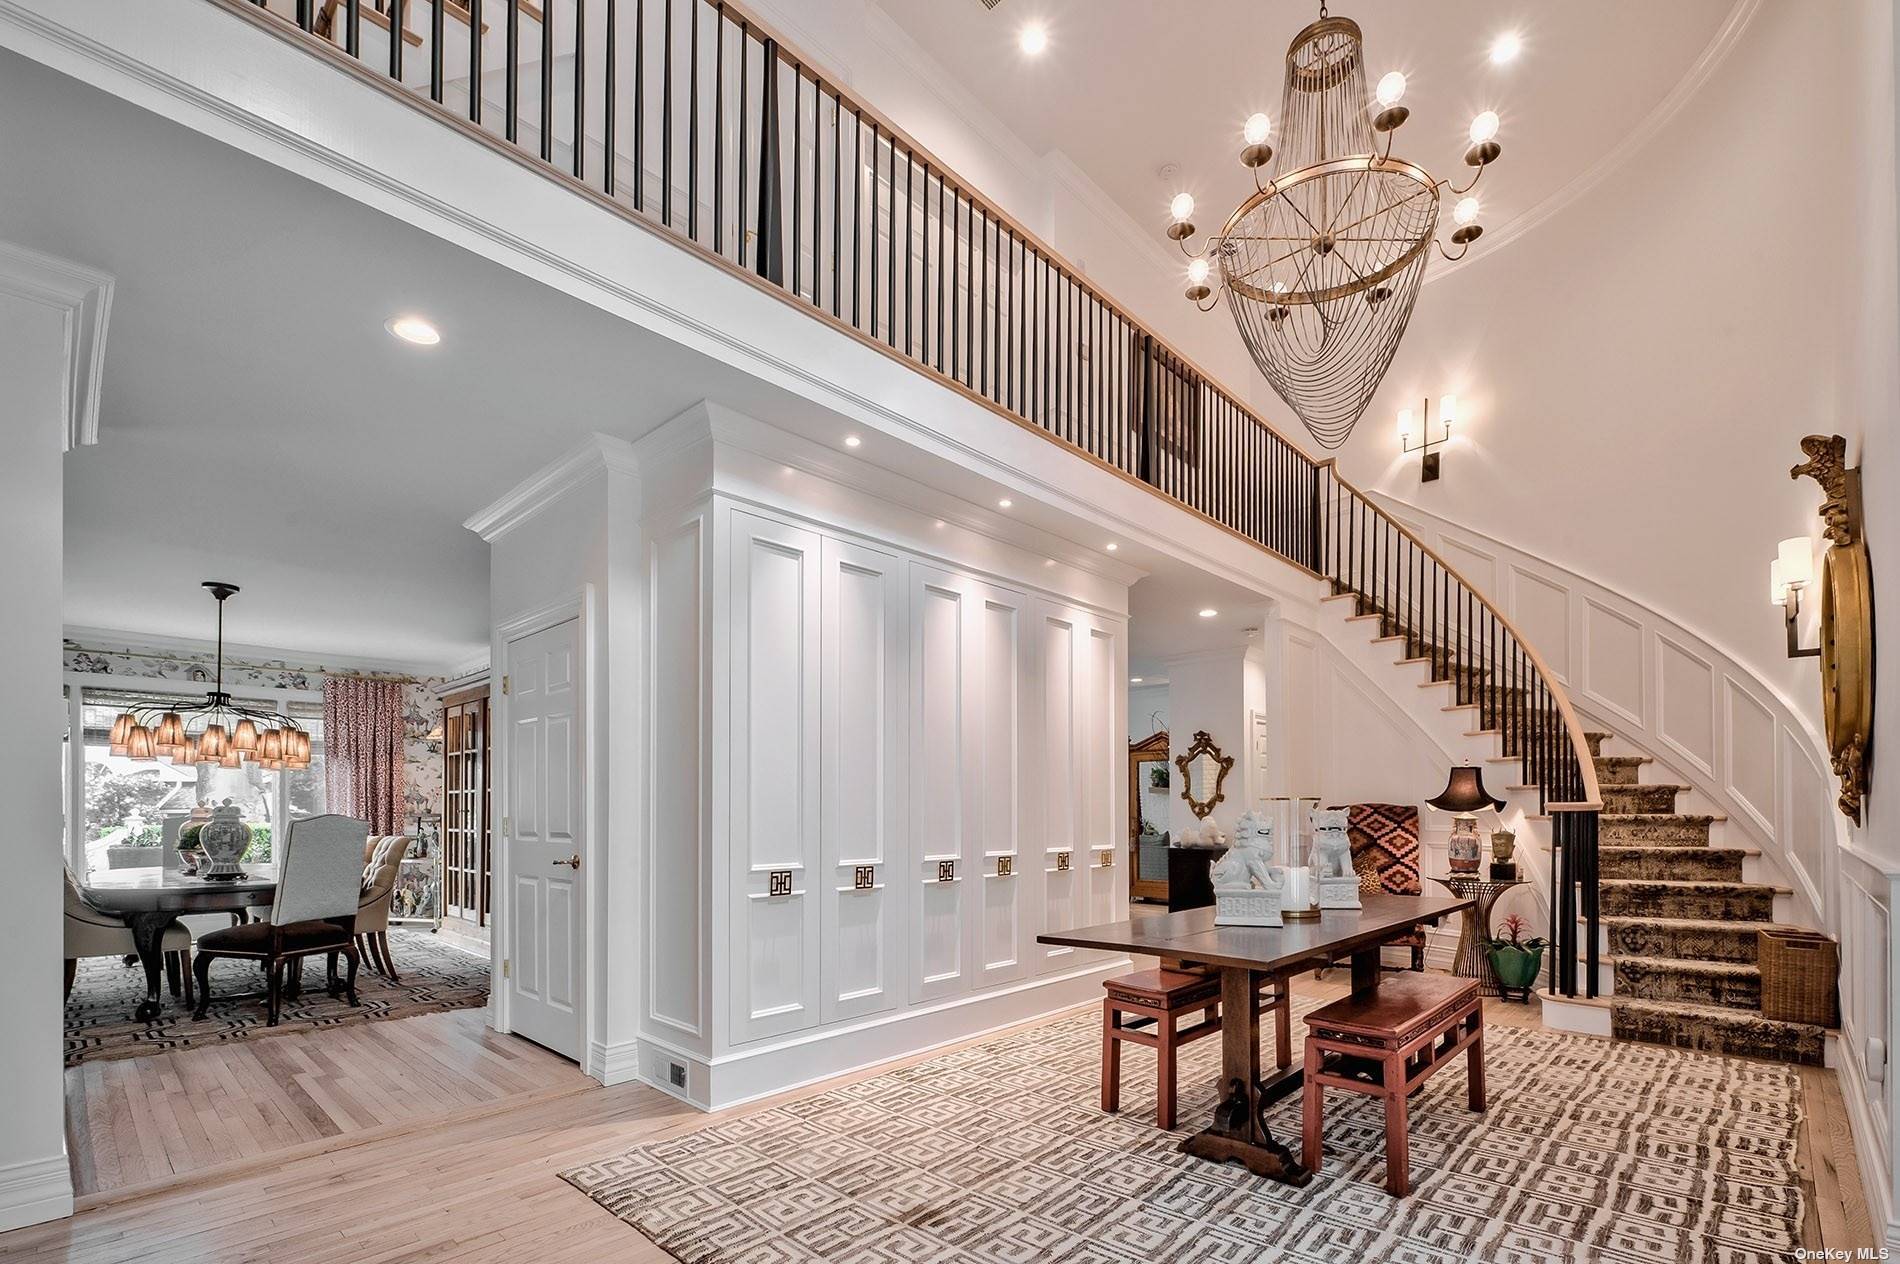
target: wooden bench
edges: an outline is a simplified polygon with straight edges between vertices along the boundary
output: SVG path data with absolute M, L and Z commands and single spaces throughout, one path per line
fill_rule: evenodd
M 1376 990 L 1335 1001 L 1307 1015 L 1303 1088 L 1303 1165 L 1317 1173 L 1322 1160 L 1322 1096 L 1326 1087 L 1381 1097 L 1385 1103 L 1387 1190 L 1398 1197 L 1409 1193 L 1408 1094 L 1461 1050 L 1466 1052 L 1468 1105 L 1473 1112 L 1486 1109 L 1482 1056 L 1483 1014 L 1478 981 L 1441 975 L 1406 973 L 1382 982 Z
M 1220 1031 L 1220 975 L 1190 966 L 1177 970 L 1164 963 L 1162 969 L 1137 971 L 1104 981 L 1103 1030 L 1102 1110 L 1113 1113 L 1119 1110 L 1120 1044 L 1126 1040 L 1157 1050 L 1157 1125 L 1165 1131 L 1174 1128 L 1176 1099 L 1176 1052 L 1179 1047 Z M 1255 1011 L 1276 1014 L 1276 1064 L 1283 1068 L 1291 1062 L 1290 1023 L 1290 994 L 1286 980 L 1262 980 Z M 1198 1012 L 1203 1016 L 1194 1026 L 1177 1030 L 1176 1019 Z M 1135 1024 L 1124 1023 L 1124 1016 L 1134 1017 Z

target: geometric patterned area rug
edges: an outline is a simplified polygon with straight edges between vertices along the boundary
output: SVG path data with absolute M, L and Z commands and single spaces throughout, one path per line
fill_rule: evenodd
M 1803 1104 L 1797 1070 L 1784 1065 L 1516 1027 L 1486 1027 L 1487 1112 L 1467 1111 L 1462 1057 L 1430 1079 L 1410 1107 L 1412 1194 L 1397 1200 L 1384 1191 L 1382 1107 L 1363 1094 L 1327 1093 L 1324 1166 L 1303 1190 L 1179 1154 L 1178 1143 L 1212 1114 L 1219 1041 L 1200 1041 L 1181 1052 L 1179 1130 L 1154 1128 L 1152 1054 L 1124 1045 L 1122 1113 L 1098 1111 L 1099 1013 L 1054 1022 L 560 1173 L 563 1178 L 686 1264 L 791 1264 L 798 1261 L 1185 1264 L 1504 1261 L 1782 1262 L 1798 1244 L 1804 1206 L 1794 1160 Z M 1274 1134 L 1298 1150 L 1298 1093 L 1272 1114 Z
M 222 1000 L 263 990 L 263 973 L 257 964 L 239 959 L 215 958 L 209 968 L 214 999 L 203 1021 L 193 1021 L 181 998 L 172 998 L 161 977 L 161 1016 L 153 1024 L 137 1023 L 132 1014 L 145 995 L 144 970 L 136 963 L 125 967 L 117 957 L 80 959 L 73 992 L 65 1007 L 65 1064 L 70 1067 L 91 1060 L 128 1058 L 210 1044 L 485 1005 L 488 999 L 489 960 L 448 944 L 428 931 L 389 931 L 390 953 L 402 981 L 394 984 L 373 970 L 365 957 L 356 976 L 359 1008 L 351 1008 L 342 997 L 330 998 L 323 988 L 324 966 L 321 956 L 306 960 L 302 996 L 283 1002 L 278 1026 L 268 1027 L 262 998 Z

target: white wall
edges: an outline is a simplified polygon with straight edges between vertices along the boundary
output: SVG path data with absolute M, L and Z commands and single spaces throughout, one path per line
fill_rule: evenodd
M 1469 261 L 1427 285 L 1398 356 L 1340 463 L 1347 477 L 1595 579 L 1698 630 L 1790 696 L 1815 702 L 1812 665 L 1785 659 L 1780 623 L 1765 600 L 1766 568 L 1778 538 L 1817 533 L 1815 485 L 1788 479 L 1803 434 L 1862 428 L 1842 389 L 1842 350 L 1859 340 L 1843 282 L 1860 263 L 1839 247 L 1856 174 L 1851 131 L 1874 104 L 1858 98 L 1851 13 L 1873 11 L 1872 0 L 1835 5 L 1761 4 L 1725 62 L 1664 128 L 1596 186 L 1536 228 L 1492 250 L 1480 240 Z M 1392 423 L 1398 408 L 1455 392 L 1463 412 L 1439 482 L 1418 482 L 1418 456 L 1400 457 Z M 1508 154 L 1485 183 L 1510 181 Z
M 8 804 L 9 826 L 0 847 L 8 877 L 5 919 L 11 960 L 0 976 L 0 1069 L 0 1231 L 70 1214 L 73 1199 L 63 1132 L 60 847 L 62 817 L 58 763 L 66 719 L 61 694 L 61 446 L 66 427 L 64 378 L 67 368 L 64 311 L 0 292 L 0 436 L 6 455 L 0 462 L 0 537 L 8 541 L 0 568 L 6 600 L 0 603 L 0 652 L 16 673 L 6 723 L 0 726 L 0 801 Z
M 1127 690 L 1128 741 L 1140 741 L 1158 731 L 1167 730 L 1170 724 L 1170 689 L 1167 684 L 1132 686 Z

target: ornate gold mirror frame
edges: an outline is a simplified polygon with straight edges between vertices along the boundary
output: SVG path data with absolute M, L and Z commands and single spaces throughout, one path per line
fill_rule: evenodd
M 1801 440 L 1809 460 L 1791 469 L 1791 477 L 1813 476 L 1826 496 L 1820 508 L 1826 538 L 1831 542 L 1823 563 L 1820 615 L 1820 653 L 1824 720 L 1833 769 L 1840 781 L 1839 810 L 1859 825 L 1870 764 L 1874 698 L 1874 615 L 1870 568 L 1863 528 L 1860 468 L 1845 467 L 1845 437 L 1812 435 Z
M 1224 798 L 1222 787 L 1225 777 L 1235 763 L 1233 757 L 1224 755 L 1206 731 L 1195 731 L 1193 743 L 1186 752 L 1174 759 L 1182 779 L 1182 796 L 1197 819 L 1206 818 Z M 1216 766 L 1211 797 L 1197 800 L 1194 796 L 1194 780 L 1190 772 L 1191 766 L 1203 756 L 1211 758 Z

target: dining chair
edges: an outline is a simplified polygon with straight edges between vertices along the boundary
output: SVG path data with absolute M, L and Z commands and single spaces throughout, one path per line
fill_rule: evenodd
M 338 815 L 323 815 L 293 821 L 278 863 L 278 883 L 269 919 L 211 932 L 199 937 L 195 963 L 198 999 L 193 1017 L 203 1019 L 211 1000 L 208 972 L 211 959 L 222 957 L 257 960 L 266 970 L 267 1026 L 277 1026 L 287 969 L 301 971 L 304 958 L 321 953 L 327 957 L 327 990 L 333 997 L 338 989 L 337 956 L 347 959 L 347 978 L 341 986 L 351 1007 L 359 1004 L 355 989 L 360 954 L 354 942 L 354 927 L 361 894 L 362 856 L 369 829 L 365 821 Z
M 75 983 L 78 959 L 98 956 L 125 957 L 137 953 L 130 928 L 121 916 L 98 909 L 87 902 L 70 867 L 64 869 L 64 995 L 69 999 Z M 162 946 L 169 988 L 174 997 L 182 994 L 187 1006 L 194 1003 L 191 972 L 192 932 L 175 922 L 164 931 Z
M 393 982 L 401 982 L 391 956 L 387 932 L 394 891 L 402 862 L 412 841 L 409 835 L 371 836 L 366 843 L 362 876 L 362 893 L 356 917 L 355 931 L 358 948 L 366 954 L 377 971 Z

